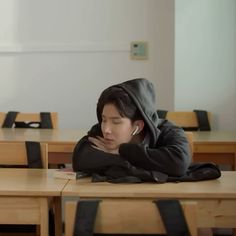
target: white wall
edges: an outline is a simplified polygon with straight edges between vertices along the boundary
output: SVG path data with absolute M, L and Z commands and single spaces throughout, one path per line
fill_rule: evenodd
M 1 0 L 0 6 L 0 111 L 14 110 L 23 111 L 57 111 L 59 115 L 59 127 L 64 128 L 88 128 L 96 121 L 95 110 L 97 99 L 102 90 L 109 85 L 138 77 L 144 77 L 150 79 L 156 85 L 158 96 L 158 104 L 172 110 L 174 106 L 174 0 L 73 0 L 68 1 L 60 0 L 43 0 L 39 1 L 25 0 Z M 129 48 L 130 42 L 136 40 L 145 40 L 149 42 L 149 61 L 133 61 L 129 59 Z M 169 92 L 169 96 L 165 98 L 167 88 Z
M 236 0 L 79 0 L 43 0 L 39 1 L 25 0 L 1 0 L 0 5 L 0 111 L 16 110 L 21 111 L 57 111 L 59 115 L 59 124 L 61 128 L 88 128 L 96 121 L 95 110 L 97 99 L 102 90 L 109 85 L 137 77 L 144 77 L 150 79 L 156 87 L 157 95 L 157 107 L 169 110 L 180 110 L 207 109 L 213 113 L 213 129 L 236 130 L 236 22 Z M 149 42 L 149 61 L 133 61 L 129 59 L 129 45 L 132 40 L 145 40 Z
M 211 111 L 213 115 L 213 129 L 230 130 L 236 130 L 236 36 L 236 0 L 176 0 L 176 19 L 175 30 L 176 34 L 175 53 L 175 110 L 184 110 L 203 109 Z

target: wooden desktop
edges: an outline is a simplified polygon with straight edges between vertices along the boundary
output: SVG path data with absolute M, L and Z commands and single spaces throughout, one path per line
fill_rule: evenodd
M 49 204 L 51 201 L 55 214 L 55 234 L 58 236 L 62 236 L 61 207 L 61 193 L 68 180 L 62 179 L 55 179 L 52 174 L 54 170 L 43 169 L 1 168 L 0 171 L 0 224 L 33 224 L 40 225 L 40 235 L 43 236 L 48 235 L 48 222 Z
M 78 180 L 70 180 L 62 192 L 62 196 L 76 196 L 82 199 L 99 199 L 103 201 L 114 202 L 114 208 L 112 208 L 113 215 L 109 217 L 107 224 L 110 224 L 111 230 L 116 228 L 116 222 L 119 222 L 119 224 L 126 223 L 126 220 L 136 220 L 136 227 L 140 228 L 148 226 L 149 233 L 156 233 L 152 231 L 156 226 L 150 218 L 153 216 L 153 212 L 149 212 L 145 213 L 150 220 L 143 224 L 140 214 L 144 211 L 147 204 L 152 204 L 152 200 L 163 199 L 179 199 L 181 202 L 186 203 L 191 202 L 196 204 L 196 220 L 198 228 L 210 228 L 214 227 L 219 228 L 236 228 L 236 172 L 232 171 L 224 171 L 220 179 L 206 181 L 194 182 L 169 183 L 159 184 L 153 183 L 131 184 L 115 184 L 104 182 L 91 183 L 91 179 L 87 178 Z M 124 229 L 131 234 L 135 229 L 132 224 L 125 224 Z M 128 214 L 123 214 L 120 220 L 120 215 L 125 210 Z M 114 219 L 110 222 L 110 217 Z M 69 218 L 74 217 L 70 215 Z
M 49 164 L 71 163 L 73 150 L 76 144 L 87 132 L 82 130 L 70 129 L 72 130 L 62 129 L 26 129 L 16 128 L 18 129 L 0 128 L 0 142 L 9 141 L 35 141 L 44 142 L 48 144 L 49 154 Z M 211 161 L 220 164 L 225 164 L 231 166 L 232 170 L 236 170 L 236 131 L 201 131 L 197 132 L 193 132 L 193 160 L 196 162 L 207 162 Z

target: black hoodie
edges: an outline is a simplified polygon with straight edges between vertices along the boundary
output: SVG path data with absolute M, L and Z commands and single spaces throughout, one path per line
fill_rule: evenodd
M 108 179 L 119 179 L 128 176 L 134 176 L 138 178 L 142 181 L 158 181 L 158 177 L 162 176 L 162 173 L 167 176 L 181 176 L 185 174 L 191 162 L 191 155 L 188 141 L 183 130 L 166 120 L 159 119 L 156 111 L 155 98 L 155 91 L 152 83 L 145 79 L 134 79 L 112 86 L 120 87 L 126 91 L 135 103 L 142 115 L 145 122 L 146 131 L 146 136 L 141 144 L 137 144 L 125 143 L 120 145 L 119 151 L 119 155 L 106 153 L 102 151 L 93 148 L 88 140 L 88 136 L 102 135 L 100 124 L 94 125 L 88 133 L 88 135 L 82 138 L 75 147 L 73 155 L 73 169 L 76 171 L 84 171 L 91 174 L 95 173 L 104 176 L 108 177 Z M 101 114 L 97 113 L 98 120 L 101 120 Z

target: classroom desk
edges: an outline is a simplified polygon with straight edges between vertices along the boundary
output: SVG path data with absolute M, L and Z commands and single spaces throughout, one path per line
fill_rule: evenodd
M 222 131 L 201 131 L 199 132 L 193 132 L 193 157 L 194 161 L 199 162 L 213 162 L 219 164 L 223 164 L 232 166 L 232 170 L 236 170 L 236 132 L 234 131 L 230 131 L 226 132 Z
M 48 222 L 49 202 L 52 202 L 55 212 L 55 231 L 57 236 L 62 236 L 61 207 L 61 191 L 68 181 L 63 179 L 57 179 L 52 177 L 53 170 L 47 169 L 28 169 L 0 168 L 0 224 L 16 224 L 24 222 L 26 224 L 36 224 L 40 225 L 40 235 L 44 236 L 48 235 Z
M 222 177 L 215 180 L 195 182 L 170 183 L 160 184 L 151 183 L 133 184 L 115 184 L 104 182 L 91 183 L 90 178 L 86 178 L 78 180 L 70 180 L 62 192 L 62 196 L 78 196 L 84 199 L 102 199 L 102 201 L 108 201 L 117 200 L 120 204 L 120 209 L 127 207 L 129 203 L 134 203 L 133 213 L 130 217 L 138 218 L 136 210 L 140 208 L 143 201 L 152 201 L 158 199 L 178 199 L 182 202 L 193 202 L 197 204 L 196 221 L 197 219 L 197 227 L 236 228 L 236 172 L 232 171 L 222 172 Z M 148 225 L 150 218 L 149 217 L 145 224 Z M 113 215 L 117 215 L 116 214 L 113 210 Z
M 49 161 L 48 159 L 49 164 L 71 163 L 71 155 L 73 151 L 75 145 L 79 139 L 87 133 L 85 131 L 77 130 L 55 129 L 38 129 L 10 128 L 0 128 L 0 142 L 9 141 L 34 141 L 43 142 L 48 144 L 49 154 Z
M 0 142 L 9 141 L 33 141 L 44 142 L 48 144 L 49 152 L 49 164 L 71 163 L 71 159 L 73 150 L 75 145 L 78 141 L 83 136 L 88 132 L 80 130 L 54 129 L 26 129 L 16 128 L 12 129 L 6 128 L 0 128 Z M 236 170 L 236 131 L 229 132 L 219 131 L 201 131 L 199 132 L 193 132 L 193 160 L 197 162 L 202 161 L 207 162 L 211 161 L 220 164 L 226 164 L 232 166 L 232 170 Z

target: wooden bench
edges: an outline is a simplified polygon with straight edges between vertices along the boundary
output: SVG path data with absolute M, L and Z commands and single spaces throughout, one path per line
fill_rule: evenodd
M 99 203 L 97 215 L 95 223 L 94 232 L 98 233 L 117 234 L 115 233 L 124 234 L 165 234 L 166 232 L 162 219 L 158 210 L 153 202 L 149 200 L 137 200 L 133 199 L 132 201 L 123 199 L 124 200 L 120 200 L 108 198 L 109 199 L 104 199 Z M 65 236 L 73 236 L 75 216 L 77 207 L 77 201 L 67 201 L 65 204 Z M 191 236 L 197 236 L 196 217 L 196 203 L 191 201 L 187 203 L 182 203 L 183 210 L 188 226 Z
M 15 122 L 27 122 L 25 123 L 32 122 L 37 122 L 35 123 L 41 122 L 41 118 L 40 113 L 31 113 L 19 112 L 16 117 Z M 57 129 L 58 127 L 58 113 L 56 112 L 50 112 L 51 122 L 52 120 L 52 125 L 53 129 Z M 7 113 L 1 112 L 0 113 L 0 122 L 1 126 L 2 126 L 6 117 Z
M 165 117 L 163 117 L 164 118 L 174 123 L 178 126 L 182 127 L 185 130 L 194 131 L 198 131 L 200 128 L 199 123 L 196 112 L 192 111 L 166 111 Z M 209 124 L 210 126 L 211 120 L 211 113 L 209 112 L 207 112 L 207 116 Z M 158 110 L 158 111 L 160 118 L 163 118 L 161 117 L 162 115 L 161 110 Z

